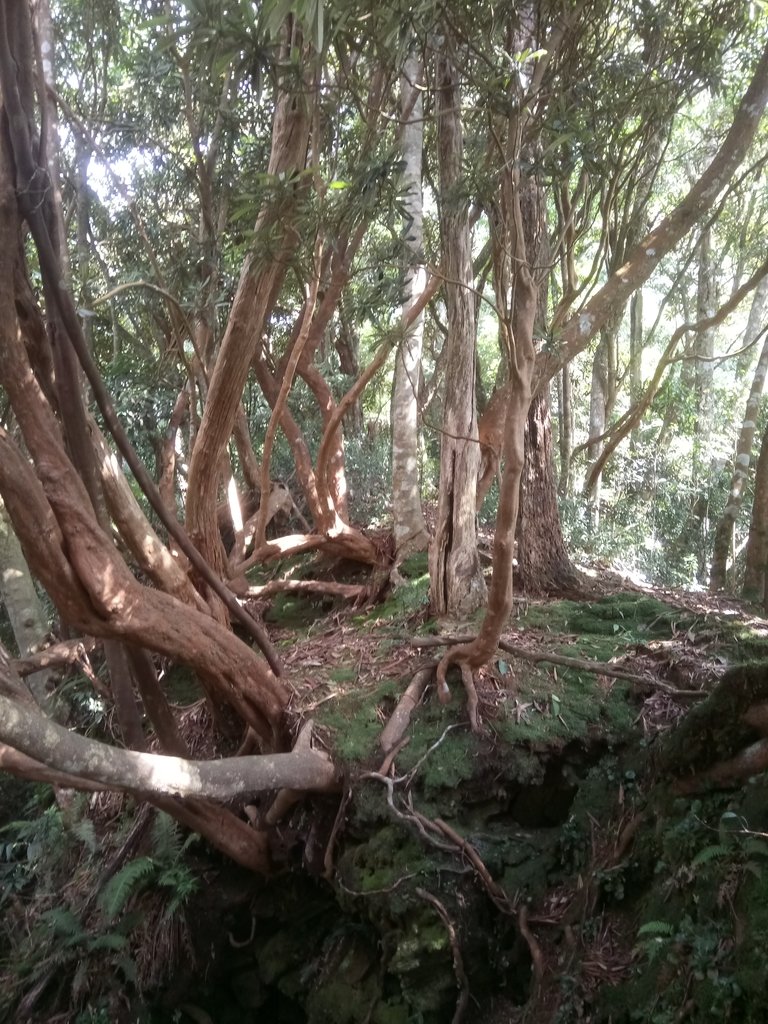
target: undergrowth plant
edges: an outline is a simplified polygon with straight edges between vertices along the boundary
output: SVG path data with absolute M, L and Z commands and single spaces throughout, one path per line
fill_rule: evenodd
M 59 807 L 52 806 L 34 820 L 13 822 L 2 831 L 10 840 L 0 848 L 7 857 L 9 849 L 17 859 L 0 864 L 0 907 L 5 908 L 0 995 L 0 1016 L 15 1009 L 17 1014 L 60 1000 L 72 1007 L 99 1006 L 115 985 L 142 992 L 158 983 L 174 966 L 174 949 L 168 949 L 162 958 L 141 948 L 162 932 L 171 946 L 186 935 L 184 906 L 199 884 L 186 856 L 195 835 L 184 837 L 175 821 L 164 813 L 156 813 L 142 843 L 143 852 L 121 863 L 122 843 L 127 835 L 117 835 L 109 845 L 87 817 L 68 823 Z

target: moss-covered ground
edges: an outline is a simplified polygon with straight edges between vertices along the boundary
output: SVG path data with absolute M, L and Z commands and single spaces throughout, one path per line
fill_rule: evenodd
M 702 700 L 728 666 L 767 657 L 765 622 L 689 601 L 684 605 L 639 592 L 609 594 L 590 601 L 521 602 L 504 638 L 527 651 L 608 664 L 642 678 L 643 683 L 503 652 L 477 677 L 482 732 L 470 732 L 461 681 L 448 676 L 454 700 L 442 706 L 428 684 L 386 781 L 381 776 L 380 732 L 416 671 L 439 657 L 445 647 L 419 645 L 440 631 L 428 614 L 426 564 L 417 560 L 404 568 L 404 584 L 376 606 L 350 609 L 328 601 L 293 598 L 274 602 L 268 616 L 289 657 L 297 719 L 313 718 L 317 736 L 344 768 L 344 797 L 299 807 L 284 827 L 292 837 L 273 898 L 237 977 L 249 992 L 257 981 L 259 1007 L 279 1008 L 278 1018 L 322 1024 L 439 1024 L 452 1019 L 464 983 L 471 994 L 464 1021 L 654 1022 L 764 1019 L 761 948 L 768 934 L 768 840 L 744 832 L 768 829 L 762 778 L 729 793 L 673 798 L 657 753 L 692 706 L 708 721 L 725 713 L 722 695 L 707 719 Z M 283 886 L 292 897 L 282 907 L 274 895 Z M 462 848 L 434 826 L 443 823 Z M 471 632 L 473 623 L 461 623 L 452 632 Z
M 376 604 L 353 607 L 330 597 L 283 594 L 260 607 L 294 688 L 291 710 L 297 727 L 311 717 L 316 741 L 328 749 L 343 771 L 340 792 L 298 803 L 273 832 L 274 878 L 261 881 L 215 866 L 185 910 L 191 934 L 188 959 L 167 991 L 147 992 L 131 1019 L 151 1022 L 196 1020 L 221 1024 L 267 1020 L 315 1024 L 444 1024 L 463 1006 L 464 1024 L 669 1022 L 764 1021 L 766 975 L 761 956 L 768 933 L 768 782 L 764 776 L 686 797 L 674 792 L 675 779 L 706 771 L 712 761 L 732 756 L 757 737 L 739 716 L 768 692 L 768 632 L 764 621 L 737 610 L 634 591 L 576 601 L 520 602 L 504 636 L 510 647 L 477 675 L 481 732 L 470 731 L 461 679 L 449 676 L 453 700 L 443 706 L 429 682 L 391 765 L 382 765 L 381 732 L 415 673 L 435 662 L 446 648 L 428 611 L 426 563 L 419 557 L 402 567 L 403 583 Z M 183 706 L 200 696 L 194 677 L 177 669 L 165 681 L 174 700 Z M 476 623 L 453 623 L 449 633 L 471 633 Z M 224 909 L 217 886 L 236 893 Z M 558 656 L 586 663 L 580 666 L 557 664 Z

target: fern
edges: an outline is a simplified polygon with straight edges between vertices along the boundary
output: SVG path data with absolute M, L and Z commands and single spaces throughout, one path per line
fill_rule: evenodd
M 41 914 L 40 923 L 52 930 L 57 934 L 71 940 L 80 941 L 86 934 L 80 920 L 68 907 L 58 907 Z
M 732 847 L 722 843 L 706 846 L 696 854 L 691 863 L 691 867 L 698 867 L 707 864 L 713 860 L 725 857 L 732 856 L 734 852 Z
M 155 859 L 164 865 L 173 863 L 179 859 L 184 846 L 178 825 L 174 819 L 164 812 L 158 812 L 152 825 L 152 849 Z
M 114 950 L 121 951 L 125 949 L 128 944 L 128 940 L 126 936 L 113 932 L 107 932 L 90 940 L 88 944 L 89 952 L 94 952 L 100 950 Z
M 763 857 L 768 856 L 768 843 L 763 839 L 752 837 L 748 837 L 743 844 L 743 849 L 746 854 L 755 855 Z
M 96 835 L 93 823 L 90 819 L 84 818 L 72 825 L 71 832 L 81 841 L 91 855 L 95 854 L 99 847 L 99 841 Z
M 675 929 L 671 923 L 660 921 L 649 921 L 642 925 L 638 930 L 638 937 L 645 936 L 671 937 L 674 933 Z
M 141 857 L 130 861 L 107 882 L 99 897 L 99 906 L 109 921 L 113 920 L 119 915 L 129 900 L 156 871 L 155 861 L 148 857 Z

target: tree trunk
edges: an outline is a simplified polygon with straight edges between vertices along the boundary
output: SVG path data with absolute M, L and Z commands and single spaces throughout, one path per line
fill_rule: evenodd
M 642 363 L 643 341 L 643 294 L 642 289 L 638 289 L 632 296 L 630 302 L 629 366 L 629 383 L 630 405 L 637 403 L 642 393 Z M 631 433 L 631 444 L 636 444 L 636 430 L 634 426 Z
M 768 335 L 762 347 L 746 406 L 740 434 L 737 443 L 733 469 L 727 503 L 715 530 L 710 578 L 710 589 L 713 593 L 725 589 L 728 563 L 733 547 L 735 522 L 742 504 L 744 487 L 749 473 L 754 436 L 768 365 Z M 752 309 L 764 300 L 765 286 L 768 282 L 767 277 L 756 290 L 753 298 Z M 754 321 L 750 312 L 747 330 Z M 745 345 L 754 340 L 745 334 Z
M 260 213 L 255 228 L 256 236 L 271 240 L 268 248 L 256 248 L 245 260 L 228 322 L 214 368 L 203 416 L 190 460 L 187 517 L 190 534 L 211 566 L 221 573 L 225 570 L 223 549 L 219 537 L 216 514 L 221 476 L 221 462 L 233 430 L 249 368 L 259 346 L 264 325 L 273 307 L 299 239 L 294 223 L 297 209 L 296 191 L 304 187 L 300 173 L 305 167 L 310 125 L 309 90 L 305 93 L 290 81 L 291 71 L 278 81 L 268 175 L 286 182 L 275 200 L 266 204 Z
M 520 516 L 517 534 L 517 569 L 516 576 L 520 589 L 531 595 L 568 592 L 578 588 L 579 580 L 566 551 L 557 501 L 552 453 L 551 418 L 546 395 L 540 394 L 533 399 L 527 418 L 525 436 L 525 465 L 522 478 Z
M 590 401 L 589 434 L 590 438 L 599 438 L 604 432 L 615 401 L 617 368 L 616 361 L 616 338 L 621 318 L 621 314 L 608 322 L 600 332 L 601 336 L 593 359 Z M 601 482 L 602 473 L 592 475 L 587 495 L 590 507 L 590 519 L 593 533 L 599 528 L 600 516 Z M 593 462 L 598 459 L 602 450 L 602 441 L 595 440 L 588 448 L 588 458 Z
M 435 536 L 430 547 L 431 604 L 436 615 L 461 618 L 468 616 L 485 602 L 486 590 L 477 550 L 475 513 L 476 489 L 480 456 L 475 401 L 475 326 L 470 232 L 467 201 L 463 193 L 461 98 L 458 72 L 449 54 L 450 40 L 437 62 L 436 91 L 441 202 L 440 227 L 445 299 L 448 321 L 446 380 L 441 439 L 439 495 Z
M 27 655 L 43 640 L 48 631 L 45 615 L 21 548 L 4 505 L 0 497 L 0 596 L 10 622 L 20 657 Z M 26 682 L 37 703 L 43 707 L 47 704 L 51 674 L 47 669 L 28 675 Z
M 745 600 L 763 604 L 768 608 L 768 528 L 768 427 L 763 435 L 755 472 L 754 494 L 749 533 L 746 548 L 746 567 L 742 595 Z
M 400 343 L 396 355 L 391 408 L 393 529 L 398 562 L 412 552 L 426 549 L 430 541 L 422 510 L 420 484 L 418 416 L 418 397 L 424 322 L 422 313 Z M 403 310 L 405 314 L 425 286 L 426 272 L 422 264 L 423 226 L 422 176 L 423 108 L 421 87 L 422 65 L 418 56 L 408 56 L 401 79 L 401 112 L 404 119 L 402 145 L 404 167 L 402 177 L 402 203 L 405 222 L 403 232 L 407 261 L 403 290 Z
M 572 487 L 571 476 L 573 439 L 573 409 L 572 386 L 570 368 L 566 365 L 558 376 L 559 386 L 559 401 L 558 438 L 560 461 L 557 492 L 562 497 L 570 496 Z

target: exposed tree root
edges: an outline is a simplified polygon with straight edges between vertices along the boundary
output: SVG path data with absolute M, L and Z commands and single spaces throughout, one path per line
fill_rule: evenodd
M 521 904 L 518 911 L 518 925 L 521 934 L 528 946 L 531 956 L 533 970 L 534 994 L 539 990 L 544 974 L 544 962 L 541 948 L 528 923 L 528 908 L 526 904 Z
M 232 582 L 232 590 L 240 596 L 254 598 L 265 598 L 281 592 L 302 593 L 313 593 L 335 597 L 341 597 L 349 601 L 358 602 L 365 599 L 369 596 L 369 587 L 364 584 L 346 584 L 332 581 L 314 580 L 274 580 L 260 586 L 251 586 L 246 581 L 246 587 L 242 586 L 243 576 Z
M 706 691 L 677 689 L 653 677 L 629 672 L 612 663 L 598 662 L 586 659 L 573 658 L 548 652 L 538 651 L 500 639 L 497 648 L 513 656 L 532 663 L 544 662 L 628 681 L 634 684 L 662 691 L 674 697 L 693 699 L 705 699 L 708 695 Z M 451 636 L 415 637 L 411 639 L 412 646 L 419 648 L 448 645 L 468 644 L 474 639 L 473 635 Z M 443 677 L 443 688 L 438 687 L 441 694 L 449 690 Z M 441 696 L 441 702 L 446 703 L 450 698 L 449 692 L 447 697 Z M 454 653 L 452 663 L 461 663 Z M 443 661 L 452 653 L 448 651 Z M 462 650 L 457 646 L 456 651 Z
M 396 745 L 389 750 L 379 768 L 379 774 L 384 775 L 388 775 L 397 756 L 410 742 L 410 737 L 403 737 Z
M 738 753 L 735 757 L 717 763 L 707 770 L 686 778 L 678 779 L 673 786 L 674 792 L 685 795 L 703 792 L 711 788 L 725 788 L 768 770 L 768 739 L 761 739 Z
M 462 955 L 455 927 L 445 907 L 437 897 L 418 886 L 415 890 L 416 895 L 433 906 L 447 930 L 452 953 L 453 965 L 459 994 L 455 1011 L 452 1020 L 452 1024 L 460 1024 L 468 1003 L 470 994 L 468 979 L 464 968 Z
M 426 687 L 434 671 L 434 662 L 416 671 L 410 683 L 406 689 L 381 734 L 379 742 L 381 748 L 385 753 L 391 750 L 398 744 L 409 725 L 412 713 L 419 703 Z M 388 774 L 382 768 L 381 774 Z

